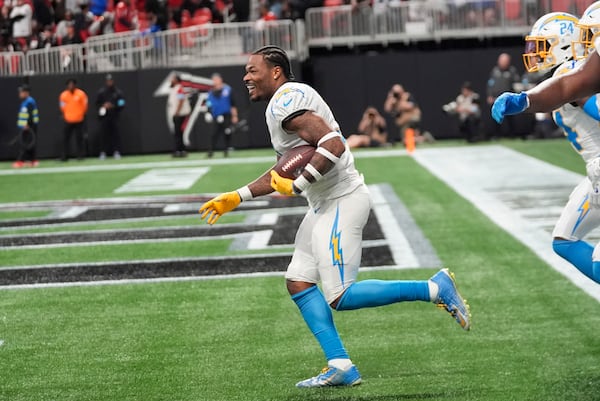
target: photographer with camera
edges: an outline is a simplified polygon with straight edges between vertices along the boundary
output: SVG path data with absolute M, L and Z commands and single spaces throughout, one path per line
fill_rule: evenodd
M 433 142 L 435 138 L 429 133 L 421 134 L 420 128 L 421 118 L 421 110 L 413 96 L 408 92 L 399 84 L 394 84 L 388 94 L 384 104 L 384 109 L 387 113 L 391 114 L 399 131 L 396 136 L 392 136 L 391 141 L 393 143 L 400 139 L 404 144 L 406 130 L 411 128 L 414 132 L 415 143 L 429 142 Z
M 454 101 L 442 106 L 443 111 L 447 114 L 456 118 L 458 122 L 458 128 L 463 137 L 470 143 L 474 142 L 479 138 L 481 131 L 481 115 L 480 96 L 471 88 L 471 83 L 467 81 L 461 87 L 461 91 Z
M 350 148 L 365 147 L 378 147 L 387 145 L 387 138 L 386 123 L 383 117 L 376 108 L 369 106 L 365 111 L 358 126 L 358 133 L 350 135 L 347 139 L 347 143 Z

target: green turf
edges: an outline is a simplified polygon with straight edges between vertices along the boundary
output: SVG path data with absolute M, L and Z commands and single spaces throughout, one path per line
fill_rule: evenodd
M 23 210 L 21 211 L 0 211 L 0 221 L 7 220 L 28 218 L 45 217 L 51 212 L 47 210 L 31 210 L 27 211 Z
M 54 225 L 47 227 L 42 227 L 32 228 L 28 226 L 22 226 L 7 228 L 0 231 L 0 235 L 19 235 L 31 233 L 51 233 L 81 231 L 114 230 L 112 229 L 133 229 L 163 227 L 183 227 L 196 226 L 202 223 L 199 213 L 191 216 L 187 215 L 168 217 L 170 218 L 145 218 L 116 223 L 112 221 L 98 221 L 94 223 L 85 222 L 67 223 L 60 225 Z M 223 215 L 219 220 L 219 224 L 228 224 L 241 223 L 246 219 L 246 215 L 238 213 Z
M 356 158 L 357 165 L 369 183 L 387 182 L 392 185 L 445 264 L 456 272 L 460 289 L 473 307 L 473 331 L 464 333 L 446 313 L 424 303 L 411 303 L 334 314 L 340 332 L 365 381 L 357 388 L 304 391 L 293 388 L 294 382 L 315 374 L 324 363 L 319 349 L 285 290 L 282 277 L 275 277 L 152 284 L 0 291 L 0 400 L 4 401 L 73 400 L 182 400 L 233 401 L 237 400 L 332 401 L 450 400 L 471 401 L 591 401 L 600 399 L 600 350 L 597 339 L 600 323 L 599 304 L 546 265 L 529 250 L 491 222 L 476 209 L 408 157 L 393 157 L 378 159 Z M 562 141 L 533 141 L 506 145 L 578 172 L 582 164 Z M 233 176 L 215 167 L 203 180 L 202 191 L 232 190 L 265 165 L 259 165 Z M 404 279 L 427 279 L 434 269 L 361 273 L 359 278 Z M 58 186 L 45 187 L 49 196 L 66 196 L 54 189 L 70 185 L 65 174 Z M 198 243 L 192 243 L 198 252 L 211 252 Z M 48 250 L 46 258 L 53 258 L 57 250 Z M 111 196 L 109 188 L 99 196 Z
M 121 261 L 143 259 L 172 258 L 183 257 L 214 256 L 225 254 L 232 240 L 220 239 L 209 240 L 203 239 L 195 241 L 176 241 L 129 244 L 65 246 L 60 246 L 50 249 L 45 248 L 29 249 L 0 249 L 0 266 L 22 266 L 48 264 L 85 262 L 108 261 Z

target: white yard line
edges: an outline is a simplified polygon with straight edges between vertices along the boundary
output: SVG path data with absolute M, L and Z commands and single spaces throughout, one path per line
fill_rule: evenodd
M 554 253 L 552 249 L 551 227 L 546 227 L 551 216 L 556 221 L 573 188 L 584 178 L 577 174 L 498 145 L 486 146 L 418 150 L 414 155 L 415 160 L 430 171 L 475 206 L 495 223 L 524 244 L 549 265 L 585 292 L 600 302 L 600 285 L 587 278 L 569 263 Z M 546 212 L 547 216 L 541 219 L 532 217 L 532 211 Z M 547 205 L 550 198 L 557 204 Z M 564 196 L 556 197 L 557 191 Z
M 75 162 L 56 167 L 45 167 L 21 169 L 0 169 L 0 176 L 7 175 L 20 175 L 85 172 L 111 171 L 139 169 L 186 167 L 229 165 L 260 163 L 271 163 L 275 164 L 276 158 L 275 154 L 271 156 L 238 157 L 219 159 L 201 159 L 178 161 L 165 161 L 130 163 L 85 165 L 79 166 Z M 353 152 L 354 158 L 388 157 L 404 156 L 408 153 L 402 149 L 393 149 L 391 150 L 362 150 L 357 152 Z
M 386 239 L 389 239 L 389 245 L 394 261 L 398 268 L 415 267 L 420 265 L 419 261 L 412 248 L 405 234 L 399 225 L 396 219 L 388 201 L 381 192 L 378 186 L 373 185 L 369 187 L 373 202 L 373 211 L 375 214 Z

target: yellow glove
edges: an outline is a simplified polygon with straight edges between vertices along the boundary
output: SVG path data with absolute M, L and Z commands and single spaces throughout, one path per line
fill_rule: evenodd
M 240 196 L 237 191 L 224 193 L 208 201 L 201 206 L 198 213 L 202 213 L 201 219 L 206 219 L 207 223 L 212 225 L 224 214 L 236 208 L 240 204 L 241 200 Z
M 271 181 L 270 186 L 276 191 L 284 195 L 297 195 L 295 191 L 293 186 L 294 180 L 282 177 L 274 170 L 271 170 L 270 173 L 271 177 Z

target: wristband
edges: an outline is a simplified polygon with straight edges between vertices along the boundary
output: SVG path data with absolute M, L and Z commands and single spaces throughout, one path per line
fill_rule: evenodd
M 338 162 L 340 158 L 337 156 L 336 156 L 328 150 L 320 146 L 318 148 L 317 146 L 316 152 L 319 153 L 328 159 L 334 164 Z
M 313 177 L 315 182 L 320 180 L 323 176 L 313 165 L 309 163 L 309 164 L 306 165 L 304 169 Z
M 243 187 L 242 187 L 237 190 L 237 192 L 240 197 L 241 201 L 245 201 L 253 199 L 254 197 L 251 191 L 247 185 Z
M 310 184 L 310 182 L 302 175 L 301 175 L 293 181 L 293 190 L 298 194 L 302 193 Z
M 337 131 L 332 131 L 323 136 L 317 143 L 317 146 L 321 146 L 322 143 L 327 141 L 333 138 L 337 137 L 341 137 L 341 134 Z

